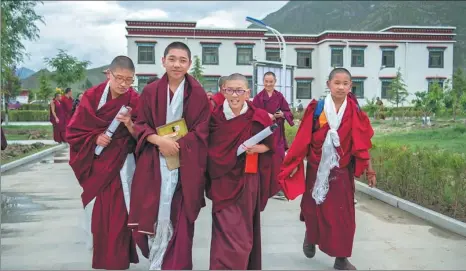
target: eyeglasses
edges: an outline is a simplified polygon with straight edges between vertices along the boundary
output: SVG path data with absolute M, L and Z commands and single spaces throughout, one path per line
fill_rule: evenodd
M 239 89 L 236 90 L 227 88 L 223 90 L 226 92 L 224 93 L 231 95 L 233 95 L 235 93 L 239 96 L 243 95 L 247 92 L 245 91 L 247 90 Z
M 109 71 L 115 79 L 116 82 L 120 84 L 124 82 L 126 85 L 130 85 L 134 82 L 134 78 L 126 78 L 128 79 L 123 78 L 120 76 L 115 76 L 115 75 L 109 68 L 108 72 Z

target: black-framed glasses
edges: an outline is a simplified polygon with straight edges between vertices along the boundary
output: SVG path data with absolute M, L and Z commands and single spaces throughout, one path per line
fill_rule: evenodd
M 120 84 L 124 82 L 125 84 L 130 85 L 134 82 L 134 78 L 129 78 L 131 79 L 127 78 L 128 79 L 123 78 L 120 76 L 115 76 L 115 75 L 109 68 L 108 72 L 109 71 L 115 79 L 116 82 Z
M 235 93 L 239 96 L 244 95 L 246 92 L 246 90 L 240 89 L 235 89 L 237 90 L 233 89 L 225 88 L 224 90 L 226 94 L 233 95 Z

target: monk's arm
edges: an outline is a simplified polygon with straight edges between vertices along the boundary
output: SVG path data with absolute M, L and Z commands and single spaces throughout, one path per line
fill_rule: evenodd
M 54 117 L 57 118 L 55 110 L 55 103 L 52 101 L 50 105 L 51 107 L 51 111 Z
M 210 106 L 208 100 L 199 101 L 199 107 L 202 108 L 198 115 L 196 122 L 192 126 L 190 131 L 183 137 L 178 140 L 178 142 L 180 145 L 180 150 L 192 144 L 199 144 L 204 145 L 206 149 L 208 144 L 207 142 L 208 138 L 210 116 L 211 116 Z
M 283 116 L 286 120 L 290 126 L 294 126 L 294 121 L 293 123 L 294 118 L 288 103 L 284 97 L 282 95 L 281 107 L 281 111 L 282 111 L 284 116 Z
M 152 108 L 150 104 L 150 91 L 144 91 L 144 89 L 138 101 L 138 112 L 137 117 L 131 128 L 133 132 L 129 129 L 130 133 L 138 140 L 138 146 L 142 147 L 148 142 L 155 145 L 156 130 L 149 125 L 149 121 L 151 117 Z

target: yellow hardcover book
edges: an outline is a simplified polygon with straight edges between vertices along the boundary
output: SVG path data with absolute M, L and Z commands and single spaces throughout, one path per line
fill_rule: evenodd
M 175 141 L 183 137 L 188 133 L 188 129 L 184 118 L 179 119 L 158 127 L 156 129 L 159 136 L 167 137 L 172 139 Z M 176 169 L 180 167 L 179 152 L 177 155 L 165 157 L 167 164 L 168 170 L 172 170 Z

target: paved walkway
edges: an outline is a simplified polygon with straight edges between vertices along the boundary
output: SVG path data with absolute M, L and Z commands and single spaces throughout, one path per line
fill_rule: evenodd
M 85 235 L 82 229 L 82 210 L 80 200 L 81 190 L 67 162 L 67 154 L 63 153 L 61 157 L 55 157 L 55 163 L 38 163 L 14 172 L 8 172 L 2 176 L 2 193 L 16 197 L 20 208 L 2 214 L 1 237 L 1 269 L 80 270 L 90 270 L 91 254 L 85 247 Z M 358 194 L 357 214 L 357 229 L 352 261 L 359 269 L 375 269 L 379 270 L 402 269 L 437 269 L 441 270 L 464 269 L 466 265 L 466 239 L 429 225 L 411 215 L 363 195 Z M 314 259 L 306 259 L 302 252 L 302 242 L 304 234 L 304 225 L 298 220 L 299 208 L 299 201 L 289 202 L 271 199 L 262 217 L 263 245 L 263 269 L 272 270 L 293 270 L 332 269 L 333 259 L 318 251 Z M 194 269 L 208 269 L 211 227 L 210 205 L 203 209 L 197 222 L 194 244 Z M 148 270 L 147 260 L 143 259 L 140 264 L 132 266 L 131 270 Z
M 25 145 L 37 143 L 42 143 L 48 145 L 54 145 L 59 144 L 53 140 L 7 140 L 8 144 L 16 144 Z
M 15 122 L 10 121 L 9 120 L 8 125 L 23 126 L 38 126 L 36 125 L 43 126 L 41 125 L 46 126 L 53 125 L 48 121 L 35 122 Z M 4 122 L 3 121 L 2 126 L 4 126 L 7 124 Z

